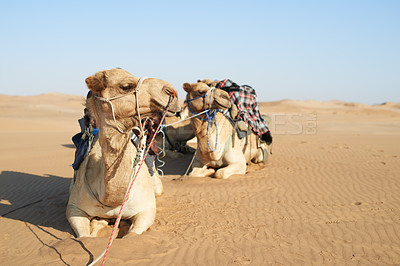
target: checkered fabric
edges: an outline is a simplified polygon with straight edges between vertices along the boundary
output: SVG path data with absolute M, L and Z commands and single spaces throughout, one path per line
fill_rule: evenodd
M 237 105 L 239 112 L 238 119 L 243 121 L 252 128 L 253 132 L 260 136 L 270 131 L 269 130 L 268 125 L 259 112 L 259 108 L 257 100 L 257 96 L 255 90 L 251 86 L 245 85 L 240 86 L 228 79 L 225 79 L 217 84 L 216 87 L 224 90 L 228 92 L 230 96 L 231 103 Z

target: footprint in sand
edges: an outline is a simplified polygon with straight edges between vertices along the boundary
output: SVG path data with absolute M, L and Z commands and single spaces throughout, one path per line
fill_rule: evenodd
M 237 257 L 234 261 L 234 262 L 239 264 L 240 265 L 247 265 L 251 263 L 251 259 L 248 258 L 244 256 L 242 257 Z

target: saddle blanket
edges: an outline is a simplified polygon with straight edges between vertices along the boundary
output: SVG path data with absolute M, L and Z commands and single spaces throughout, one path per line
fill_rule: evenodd
M 261 136 L 270 131 L 268 127 L 267 123 L 264 119 L 260 114 L 257 100 L 257 96 L 255 90 L 250 86 L 246 85 L 240 86 L 228 79 L 225 79 L 217 84 L 215 87 L 222 89 L 228 92 L 231 100 L 231 103 L 236 105 L 238 109 L 239 113 L 237 119 L 243 121 L 250 127 L 251 127 L 253 132 L 260 136 Z

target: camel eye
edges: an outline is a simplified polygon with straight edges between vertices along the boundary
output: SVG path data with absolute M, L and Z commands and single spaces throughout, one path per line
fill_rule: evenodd
M 133 89 L 135 87 L 132 85 L 126 85 L 122 86 L 121 84 L 120 88 L 125 91 L 129 91 Z

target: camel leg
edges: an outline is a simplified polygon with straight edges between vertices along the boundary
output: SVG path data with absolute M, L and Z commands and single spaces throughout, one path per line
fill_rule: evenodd
M 100 219 L 102 220 L 94 219 L 93 219 L 90 224 L 91 228 L 91 235 L 92 237 L 96 237 L 99 231 L 104 228 L 108 227 L 108 220 Z
M 231 175 L 236 174 L 245 174 L 246 172 L 246 163 L 244 162 L 239 162 L 231 164 L 223 168 L 220 168 L 215 174 L 215 178 L 224 179 L 226 179 L 230 177 Z
M 77 237 L 90 237 L 90 216 L 78 208 L 74 206 L 68 205 L 66 215 L 69 222 Z
M 199 154 L 197 153 L 193 163 L 191 172 L 189 174 L 190 177 L 204 177 L 213 175 L 215 172 L 216 171 L 212 168 L 209 168 L 206 164 L 202 163 L 199 159 Z
M 236 174 L 245 174 L 246 172 L 246 160 L 242 152 L 233 150 L 230 151 L 226 153 L 224 158 L 226 162 L 228 165 L 216 171 L 215 176 L 216 178 L 225 179 L 229 178 L 231 175 Z
M 131 235 L 129 234 L 134 233 L 139 235 L 141 234 L 149 228 L 154 222 L 156 214 L 156 210 L 154 209 L 147 209 L 135 215 L 136 216 L 131 219 L 132 224 L 128 234 L 126 235 Z
M 151 177 L 152 182 L 154 190 L 154 192 L 156 196 L 160 196 L 162 195 L 164 191 L 163 190 L 163 185 L 159 175 L 157 172 L 156 168 L 154 166 L 154 173 Z
M 210 176 L 215 173 L 215 170 L 212 168 L 208 168 L 208 166 L 203 164 L 196 160 L 194 163 L 193 168 L 189 175 L 191 177 L 203 177 Z

